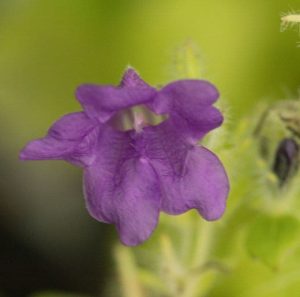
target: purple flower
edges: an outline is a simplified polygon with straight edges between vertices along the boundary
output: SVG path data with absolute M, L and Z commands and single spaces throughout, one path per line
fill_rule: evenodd
M 205 220 L 215 220 L 221 217 L 225 209 L 229 186 L 228 178 L 220 161 L 212 152 L 196 143 L 208 132 L 221 125 L 223 118 L 220 112 L 212 106 L 219 96 L 215 87 L 207 81 L 197 80 L 181 80 L 173 82 L 158 90 L 145 83 L 133 69 L 128 69 L 124 75 L 121 83 L 118 87 L 110 86 L 83 85 L 78 88 L 76 95 L 84 111 L 65 115 L 51 126 L 46 137 L 31 142 L 21 151 L 20 158 L 26 160 L 63 159 L 84 168 L 84 189 L 87 208 L 92 217 L 102 222 L 115 224 L 122 242 L 127 245 L 136 245 L 147 239 L 157 225 L 160 211 L 175 215 L 183 213 L 190 209 L 196 208 Z M 123 130 L 116 127 L 128 109 L 137 105 L 143 105 L 156 114 L 168 116 L 164 121 L 156 125 L 147 125 L 142 118 L 135 120 L 134 129 Z

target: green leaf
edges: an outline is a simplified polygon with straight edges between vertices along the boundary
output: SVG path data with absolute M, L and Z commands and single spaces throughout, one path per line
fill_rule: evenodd
M 258 259 L 274 269 L 278 268 L 287 252 L 296 244 L 299 230 L 299 221 L 295 218 L 289 215 L 271 216 L 271 215 L 260 213 L 249 227 L 246 242 L 246 247 L 250 255 Z

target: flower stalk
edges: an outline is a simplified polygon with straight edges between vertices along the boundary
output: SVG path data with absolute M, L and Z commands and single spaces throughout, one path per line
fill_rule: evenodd
M 118 274 L 121 283 L 122 293 L 124 297 L 145 297 L 141 284 L 139 280 L 139 276 L 134 257 L 131 250 L 122 246 L 118 245 L 115 248 L 115 253 L 114 253 L 117 265 Z

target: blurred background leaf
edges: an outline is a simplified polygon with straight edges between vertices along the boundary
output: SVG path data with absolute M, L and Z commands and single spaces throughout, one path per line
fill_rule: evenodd
M 50 292 L 44 292 L 36 293 L 30 296 L 31 297 L 88 297 L 85 295 L 81 295 L 68 293 L 60 292 L 54 292 L 48 291 Z
M 298 241 L 299 221 L 295 218 L 289 215 L 273 216 L 261 213 L 259 213 L 250 226 L 246 242 L 247 249 L 251 256 L 260 260 L 269 266 L 274 269 L 278 269 L 286 253 L 291 252 Z

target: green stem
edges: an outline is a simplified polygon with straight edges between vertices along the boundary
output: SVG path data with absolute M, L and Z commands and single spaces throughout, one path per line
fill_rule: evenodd
M 193 259 L 193 264 L 198 267 L 204 265 L 209 260 L 209 256 L 211 251 L 213 247 L 214 239 L 213 241 L 214 235 L 214 224 L 211 222 L 207 222 L 202 220 L 199 224 L 199 234 L 197 234 L 198 238 L 195 248 L 195 251 Z M 206 273 L 203 271 L 200 275 L 198 274 L 193 277 L 188 277 L 185 290 L 181 297 L 202 297 L 207 290 L 207 283 L 205 283 Z M 201 284 L 200 290 L 199 288 L 199 284 Z
M 119 275 L 121 283 L 122 289 L 122 293 L 124 297 L 145 297 L 145 294 L 144 294 L 138 278 L 138 273 L 134 257 L 131 250 L 128 248 L 118 245 L 115 250 L 115 254 L 117 265 Z
M 162 235 L 160 240 L 161 242 L 161 247 L 162 255 L 165 264 L 163 268 L 165 273 L 165 282 L 170 296 L 175 297 L 181 297 L 182 295 L 182 286 L 180 280 L 183 273 L 181 268 L 178 262 L 178 256 L 175 251 L 173 247 L 172 241 L 168 235 Z

